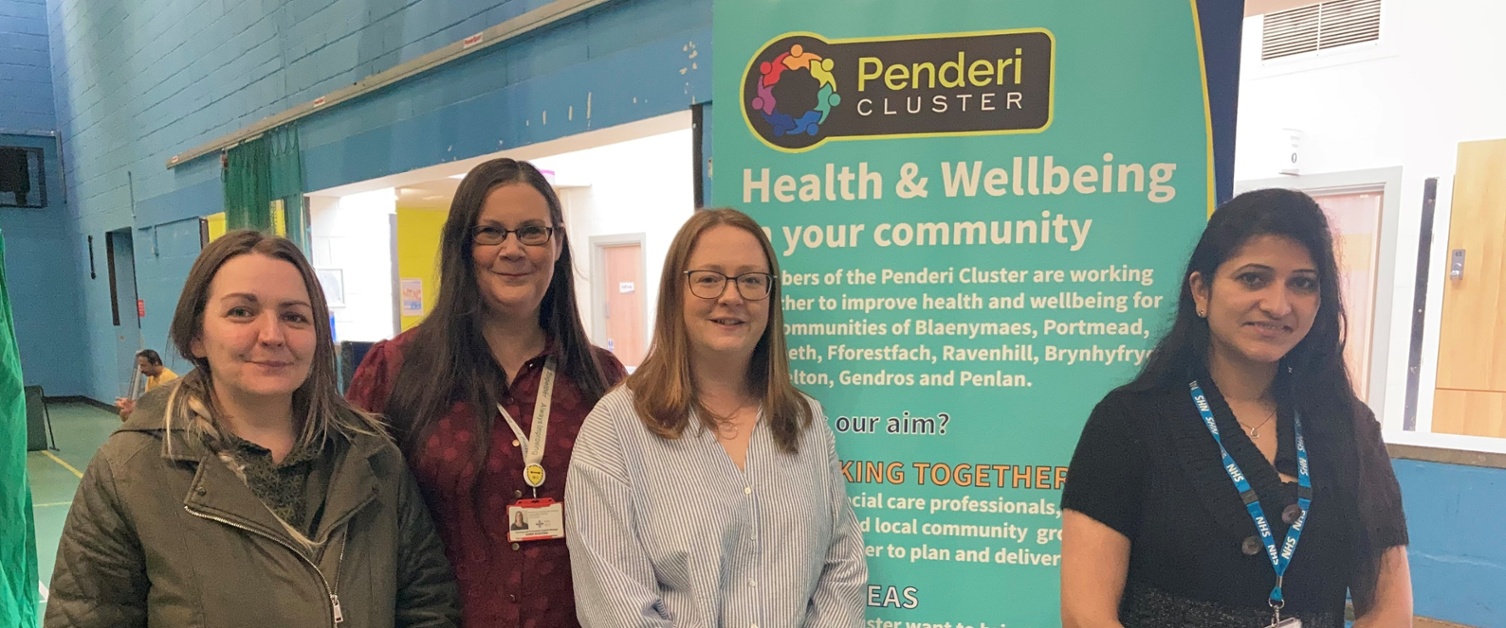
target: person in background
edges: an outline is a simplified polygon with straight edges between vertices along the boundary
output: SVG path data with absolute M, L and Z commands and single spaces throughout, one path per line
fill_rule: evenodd
M 663 270 L 654 337 L 647 358 L 622 386 L 608 393 L 590 414 L 578 438 L 566 492 L 568 538 L 581 624 L 589 627 L 750 626 L 858 627 L 863 622 L 867 581 L 863 542 L 839 465 L 833 438 L 819 404 L 793 387 L 789 374 L 774 250 L 759 226 L 740 211 L 723 209 L 698 211 L 674 238 Z
M 464 624 L 472 627 L 567 626 L 576 622 L 561 508 L 571 450 L 583 418 L 604 392 L 626 375 L 623 366 L 611 354 L 589 343 L 578 313 L 571 253 L 559 200 L 544 176 L 529 163 L 499 158 L 477 166 L 461 181 L 440 239 L 440 286 L 435 308 L 418 327 L 373 347 L 355 374 L 346 396 L 356 405 L 385 415 L 395 428 L 443 538 L 462 592 Z M 529 521 L 543 522 L 524 536 L 512 534 L 510 523 L 525 509 L 535 510 Z
M 1330 227 L 1320 207 L 1304 193 L 1286 190 L 1262 190 L 1238 196 L 1215 211 L 1187 264 L 1174 323 L 1133 382 L 1106 395 L 1089 417 L 1070 465 L 1063 496 L 1062 609 L 1064 626 L 1205 626 L 1337 628 L 1345 626 L 1346 598 L 1353 598 L 1357 627 L 1410 626 L 1412 611 L 1406 527 L 1397 483 L 1374 414 L 1355 396 L 1343 358 L 1345 319 Z
M 149 349 L 144 349 L 135 354 L 136 368 L 146 379 L 145 391 L 148 392 L 168 382 L 178 379 L 178 375 L 164 365 L 160 356 L 156 351 Z M 127 420 L 135 406 L 135 399 L 127 397 L 115 399 L 115 406 L 122 421 Z
M 458 591 L 419 492 L 398 451 L 374 417 L 351 409 L 338 393 L 325 299 L 308 261 L 290 241 L 251 231 L 233 231 L 206 246 L 190 271 L 170 327 L 170 340 L 195 370 L 142 396 L 132 416 L 100 449 L 84 474 L 62 532 L 45 618 L 47 628 L 121 628 L 155 626 L 213 626 L 220 628 L 339 625 L 343 628 L 452 627 L 459 618 Z

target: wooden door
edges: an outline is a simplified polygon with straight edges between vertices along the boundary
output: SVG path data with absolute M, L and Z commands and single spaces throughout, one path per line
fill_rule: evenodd
M 1453 195 L 1447 257 L 1443 260 L 1445 284 L 1433 421 L 1433 432 L 1506 438 L 1506 289 L 1502 289 L 1506 278 L 1506 139 L 1460 143 Z M 1450 273 L 1457 251 L 1463 251 L 1463 273 L 1456 278 Z
M 641 244 L 603 246 L 601 251 L 605 269 L 604 281 L 599 286 L 598 298 L 604 306 L 607 348 L 629 369 L 634 369 L 640 364 L 645 354 L 644 289 Z

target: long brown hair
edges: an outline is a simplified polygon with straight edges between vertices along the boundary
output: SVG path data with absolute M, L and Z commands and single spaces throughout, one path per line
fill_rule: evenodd
M 288 263 L 296 268 L 309 295 L 316 340 L 309 376 L 293 394 L 293 407 L 298 446 L 319 447 L 334 434 L 385 434 L 376 417 L 353 409 L 339 393 L 335 367 L 336 361 L 327 302 L 313 269 L 301 251 L 289 240 L 252 230 L 236 230 L 225 234 L 204 248 L 190 270 L 175 311 L 169 332 L 170 340 L 182 357 L 196 367 L 182 378 L 169 403 L 165 423 L 169 430 L 175 417 L 186 417 L 189 433 L 207 438 L 212 448 L 219 448 L 219 418 L 221 413 L 213 393 L 213 369 L 208 359 L 194 356 L 193 345 L 202 335 L 204 316 L 212 282 L 222 266 L 231 259 L 244 255 L 257 254 Z
M 769 317 L 767 325 L 753 352 L 748 375 L 750 390 L 763 390 L 762 405 L 776 444 L 783 451 L 796 454 L 799 435 L 812 421 L 813 411 L 807 400 L 793 384 L 790 378 L 782 313 L 780 275 L 775 252 L 762 228 L 750 217 L 734 209 L 709 209 L 696 212 L 681 228 L 671 244 L 662 272 L 654 335 L 647 355 L 640 366 L 625 382 L 633 392 L 635 408 L 648 429 L 659 436 L 671 440 L 679 438 L 690 424 L 690 413 L 695 412 L 704 428 L 715 429 L 717 417 L 699 399 L 691 373 L 689 338 L 682 306 L 689 290 L 685 274 L 691 254 L 701 234 L 714 226 L 727 225 L 747 231 L 758 240 L 774 278 L 769 297 Z
M 561 253 L 555 263 L 552 280 L 542 300 L 538 323 L 552 339 L 559 370 L 577 385 L 587 404 L 594 404 L 605 391 L 608 380 L 583 328 L 576 299 L 573 259 L 559 199 L 545 177 L 529 162 L 503 158 L 480 163 L 466 175 L 454 196 L 440 241 L 440 286 L 434 310 L 413 331 L 415 336 L 405 347 L 404 361 L 383 412 L 395 426 L 404 452 L 413 456 L 434 424 L 458 400 L 472 405 L 471 419 L 476 433 L 474 457 L 481 459 L 490 443 L 491 410 L 507 391 L 506 375 L 492 354 L 481 332 L 486 307 L 479 291 L 472 256 L 472 234 L 488 194 L 500 186 L 520 184 L 529 186 L 544 196 Z

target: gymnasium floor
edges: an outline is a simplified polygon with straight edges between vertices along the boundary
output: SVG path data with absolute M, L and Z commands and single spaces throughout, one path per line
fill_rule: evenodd
M 28 472 L 34 505 L 39 569 L 44 595 L 53 571 L 58 543 L 68 510 L 78 485 L 80 476 L 97 449 L 121 423 L 114 413 L 87 404 L 50 402 L 48 407 L 58 450 L 27 453 Z

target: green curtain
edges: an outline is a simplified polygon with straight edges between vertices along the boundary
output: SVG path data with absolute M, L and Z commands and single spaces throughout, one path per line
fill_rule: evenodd
M 0 234 L 0 626 L 36 626 L 39 582 L 32 500 L 26 466 L 27 434 L 26 411 L 20 361 L 5 278 L 3 234 Z
M 308 254 L 308 219 L 303 199 L 304 182 L 300 148 L 296 125 L 287 125 L 268 132 L 259 137 L 242 143 L 227 151 L 223 176 L 224 200 L 228 229 L 249 228 L 287 236 Z M 274 215 L 274 201 L 281 201 L 282 219 Z

